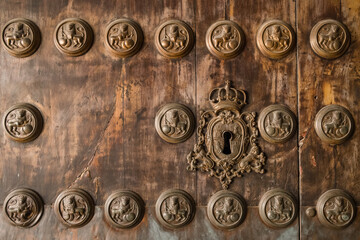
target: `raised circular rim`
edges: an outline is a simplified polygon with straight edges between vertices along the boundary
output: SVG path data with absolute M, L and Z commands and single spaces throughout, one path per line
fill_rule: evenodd
M 138 23 L 130 19 L 126 18 L 119 18 L 109 23 L 106 29 L 105 44 L 107 48 L 107 50 L 115 56 L 123 58 L 130 57 L 134 55 L 141 49 L 144 39 L 143 31 Z M 121 23 L 125 23 L 129 25 L 135 29 L 137 36 L 135 45 L 131 48 L 125 51 L 121 52 L 117 51 L 111 47 L 111 46 L 108 39 L 109 30 L 115 25 Z
M 4 215 L 5 215 L 8 222 L 15 226 L 17 226 L 23 228 L 29 228 L 37 224 L 41 218 L 43 214 L 44 208 L 44 204 L 42 199 L 38 193 L 31 189 L 27 188 L 18 188 L 13 190 L 12 190 L 6 197 L 4 201 L 3 208 Z M 32 198 L 36 205 L 38 212 L 35 218 L 31 221 L 26 224 L 24 224 L 20 225 L 13 222 L 9 217 L 7 213 L 7 208 L 8 202 L 13 196 L 20 194 L 21 194 L 29 196 Z
M 78 18 L 67 18 L 63 20 L 56 26 L 53 39 L 56 47 L 61 53 L 67 56 L 71 56 L 74 57 L 80 56 L 86 53 L 91 47 L 94 39 L 94 35 L 93 31 L 91 27 L 85 20 Z M 73 21 L 78 23 L 83 26 L 87 35 L 86 40 L 82 47 L 81 47 L 77 50 L 71 51 L 64 48 L 58 43 L 57 34 L 61 26 L 65 23 L 72 21 Z
M 245 35 L 243 31 L 239 25 L 235 22 L 228 20 L 221 20 L 212 24 L 207 30 L 205 39 L 207 48 L 212 55 L 218 58 L 223 59 L 230 59 L 235 57 L 241 53 L 244 48 L 246 39 L 245 40 Z M 226 24 L 230 25 L 238 30 L 240 37 L 240 42 L 236 49 L 228 53 L 224 53 L 215 49 L 213 46 L 211 39 L 212 34 L 215 29 L 216 28 L 221 25 L 224 25 L 222 24 Z
M 323 193 L 318 200 L 316 206 L 316 210 L 319 221 L 325 226 L 331 228 L 337 229 L 341 229 L 346 227 L 350 225 L 353 221 L 356 215 L 356 206 L 354 201 L 350 194 L 349 194 L 343 190 L 339 189 L 332 189 Z M 340 196 L 347 199 L 350 203 L 351 204 L 353 209 L 351 218 L 346 224 L 340 225 L 336 225 L 329 222 L 325 216 L 323 210 L 327 201 L 331 198 L 336 197 Z
M 286 105 L 278 104 L 273 104 L 264 108 L 261 112 L 259 116 L 258 122 L 259 132 L 263 139 L 270 143 L 283 143 L 287 141 L 293 137 L 296 131 L 297 127 L 297 120 L 295 115 Z M 264 126 L 266 117 L 270 112 L 274 111 L 277 110 L 285 112 L 290 116 L 293 122 L 293 126 L 292 129 L 290 133 L 287 137 L 280 139 L 275 139 L 271 137 L 267 134 Z
M 6 135 L 11 139 L 17 142 L 23 142 L 23 143 L 32 141 L 36 139 L 41 133 L 42 132 L 44 123 L 43 122 L 43 118 L 41 113 L 34 105 L 27 103 L 18 103 L 9 108 L 5 113 L 2 122 L 3 120 L 3 126 L 5 130 Z M 18 138 L 13 136 L 8 130 L 6 126 L 6 119 L 10 112 L 14 110 L 19 108 L 23 108 L 32 113 L 36 121 L 35 126 L 35 128 L 32 133 L 28 136 L 24 138 Z
M 159 222 L 164 226 L 171 229 L 176 229 L 184 227 L 184 226 L 189 224 L 193 219 L 195 215 L 196 209 L 196 205 L 194 200 L 190 194 L 183 190 L 179 189 L 169 189 L 163 192 L 162 192 L 158 199 L 157 199 L 155 208 L 156 214 L 156 216 Z M 188 203 L 190 207 L 189 215 L 188 216 L 187 220 L 182 223 L 183 224 L 173 225 L 169 224 L 168 222 L 163 219 L 161 212 L 161 206 L 164 200 L 169 197 L 175 195 L 181 195 Z
M 9 21 L 4 25 L 1 36 L 3 48 L 11 55 L 15 57 L 22 58 L 27 57 L 35 53 L 39 47 L 41 42 L 41 34 L 40 30 L 36 24 L 32 21 L 28 19 L 24 18 L 16 18 Z M 23 22 L 30 27 L 33 33 L 33 40 L 28 48 L 22 51 L 18 52 L 11 49 L 7 47 L 6 43 L 4 41 L 4 32 L 5 30 L 9 25 L 19 21 Z
M 289 54 L 293 49 L 295 45 L 296 41 L 296 35 L 294 30 L 291 25 L 281 20 L 276 19 L 272 19 L 272 20 L 267 21 L 262 24 L 257 31 L 256 38 L 256 44 L 260 52 L 265 56 L 271 59 L 277 60 L 283 58 Z M 281 52 L 276 53 L 271 51 L 267 48 L 265 46 L 263 40 L 263 35 L 266 28 L 270 26 L 276 24 L 286 28 L 290 33 L 290 43 L 289 48 Z
M 354 120 L 349 110 L 344 107 L 334 104 L 330 104 L 332 105 L 327 105 L 321 108 L 316 115 L 314 123 L 315 131 L 319 138 L 323 141 L 331 145 L 335 145 L 344 143 L 345 141 L 351 137 L 354 131 Z M 323 118 L 329 111 L 332 111 L 335 110 L 341 111 L 346 114 L 350 121 L 350 128 L 348 134 L 347 134 L 343 137 L 339 139 L 333 139 L 327 136 L 326 135 L 323 131 L 322 126 L 321 127 Z
M 135 192 L 128 190 L 119 190 L 117 191 L 112 193 L 107 199 L 105 203 L 104 210 L 105 219 L 114 227 L 124 229 L 126 229 L 134 227 L 139 224 L 142 220 L 144 216 L 145 210 L 145 204 L 143 200 L 140 195 Z M 139 212 L 135 219 L 129 224 L 125 225 L 119 224 L 115 222 L 112 218 L 109 213 L 110 207 L 111 204 L 114 199 L 122 196 L 127 196 L 134 200 L 137 204 L 139 209 Z
M 60 221 L 63 224 L 68 227 L 74 228 L 78 228 L 83 226 L 87 224 L 93 217 L 95 209 L 95 206 L 94 201 L 90 194 L 84 190 L 79 188 L 73 188 L 65 190 L 58 195 L 54 204 L 54 210 L 57 217 Z M 88 216 L 84 220 L 79 223 L 75 224 L 71 224 L 67 222 L 63 219 L 61 214 L 60 209 L 61 200 L 71 194 L 78 195 L 80 196 L 87 202 L 89 211 L 88 212 Z
M 347 27 L 342 23 L 336 20 L 332 19 L 325 19 L 316 23 L 311 30 L 310 35 L 310 44 L 313 51 L 316 55 L 322 58 L 329 59 L 335 59 L 342 56 L 348 49 L 350 45 L 351 40 L 351 36 L 349 31 Z M 320 46 L 317 40 L 317 34 L 321 27 L 326 24 L 331 24 L 331 23 L 339 26 L 344 30 L 345 34 L 345 42 L 343 46 L 341 48 L 334 52 L 330 53 L 323 50 Z
M 176 103 L 170 103 L 163 105 L 158 111 L 155 118 L 155 127 L 158 134 L 161 138 L 167 142 L 172 143 L 178 143 L 183 142 L 190 138 L 192 135 L 194 131 L 195 127 L 195 117 L 191 110 L 186 106 L 182 104 Z M 186 132 L 184 136 L 177 138 L 173 138 L 166 135 L 162 132 L 160 124 L 162 118 L 166 112 L 170 110 L 171 109 L 179 109 L 183 111 L 188 115 L 189 119 L 189 128 L 187 132 Z
M 207 215 L 210 222 L 216 227 L 222 229 L 233 229 L 237 227 L 242 224 L 246 216 L 247 212 L 247 208 L 245 200 L 243 199 L 241 195 L 235 192 L 227 190 L 221 190 L 217 192 L 209 199 L 209 201 L 207 205 Z M 242 213 L 238 221 L 237 221 L 233 224 L 227 226 L 222 224 L 217 221 L 213 213 L 213 208 L 218 200 L 224 197 L 232 197 L 236 199 L 240 204 L 242 212 Z
M 283 189 L 278 188 L 267 191 L 261 198 L 259 204 L 259 214 L 261 219 L 264 224 L 270 227 L 277 228 L 283 228 L 288 226 L 292 224 L 297 217 L 298 213 L 298 207 L 297 202 L 294 196 L 289 192 Z M 294 211 L 291 218 L 288 222 L 284 223 L 274 223 L 267 218 L 266 213 L 266 205 L 269 200 L 276 195 L 285 195 L 291 201 L 292 201 L 294 207 Z
M 188 24 L 181 20 L 175 19 L 171 19 L 160 24 L 156 29 L 155 36 L 154 40 L 156 48 L 161 55 L 165 57 L 170 59 L 181 58 L 185 56 L 190 53 L 193 47 L 195 42 L 195 38 L 194 33 L 192 29 Z M 161 45 L 159 37 L 160 33 L 165 26 L 169 25 L 172 24 L 176 24 L 180 25 L 185 28 L 189 35 L 188 44 L 182 51 L 176 53 L 172 53 L 164 50 Z

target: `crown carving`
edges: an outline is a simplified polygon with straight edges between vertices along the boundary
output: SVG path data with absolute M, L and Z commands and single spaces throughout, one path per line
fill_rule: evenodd
M 241 109 L 242 106 L 246 104 L 246 95 L 245 91 L 236 89 L 231 87 L 231 83 L 230 79 L 225 81 L 225 86 L 220 88 L 216 88 L 212 90 L 209 96 L 209 100 L 214 110 L 227 109 Z

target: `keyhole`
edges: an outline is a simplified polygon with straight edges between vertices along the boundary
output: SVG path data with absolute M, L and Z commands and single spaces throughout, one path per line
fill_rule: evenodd
M 232 133 L 227 131 L 223 133 L 224 143 L 224 147 L 222 152 L 227 155 L 231 154 L 230 141 L 232 137 Z

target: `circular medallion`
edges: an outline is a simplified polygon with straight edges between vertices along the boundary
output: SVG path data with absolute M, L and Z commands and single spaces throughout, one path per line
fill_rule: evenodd
M 157 29 L 155 35 L 155 45 L 160 54 L 168 58 L 179 58 L 183 57 L 189 53 L 193 47 L 194 43 L 194 34 L 190 26 L 184 22 L 179 20 L 169 20 L 160 25 Z
M 316 209 L 318 216 L 320 222 L 324 225 L 331 228 L 343 228 L 349 225 L 355 216 L 356 207 L 354 201 L 351 196 L 342 190 L 338 189 L 329 190 L 321 195 L 317 202 Z
M 260 217 L 265 224 L 270 227 L 279 228 L 287 227 L 289 225 L 294 221 L 297 216 L 297 204 L 295 198 L 289 193 L 281 189 L 274 189 L 265 193 L 262 197 L 259 203 L 259 211 Z
M 16 226 L 23 227 L 31 227 L 35 225 L 40 219 L 43 213 L 43 202 L 40 196 L 34 191 L 30 189 L 16 189 L 11 192 L 5 199 L 3 207 L 3 211 L 5 215 L 7 220 L 12 224 Z
M 69 18 L 64 20 L 58 24 L 54 33 L 54 42 L 58 50 L 62 53 L 68 56 L 79 56 L 87 52 L 90 48 L 92 44 L 93 40 L 93 32 L 89 24 L 83 20 L 78 18 Z
M 271 143 L 283 143 L 289 140 L 294 134 L 296 130 L 296 118 L 292 111 L 286 107 L 278 104 L 274 104 L 269 106 L 262 110 L 259 117 L 258 123 L 261 136 L 267 141 Z
M 79 227 L 83 226 L 89 222 L 92 218 L 94 214 L 94 208 L 95 210 L 94 202 L 91 196 L 85 190 L 79 189 L 73 188 L 75 189 L 70 189 L 66 190 L 59 194 L 55 202 L 54 206 L 54 210 L 59 220 L 65 225 L 69 227 Z
M 257 32 L 256 42 L 258 48 L 262 54 L 269 58 L 274 59 L 279 59 L 285 57 L 292 49 L 295 45 L 295 33 L 292 27 L 288 24 L 280 20 L 270 20 L 261 25 Z
M 118 57 L 126 58 L 131 56 L 137 53 L 140 49 L 142 45 L 143 41 L 143 33 L 140 26 L 135 22 L 129 19 L 119 19 L 110 23 L 107 28 L 106 33 L 106 45 L 108 49 L 113 54 Z
M 207 31 L 206 36 L 206 43 L 207 47 L 211 54 L 219 58 L 224 59 L 229 59 L 234 57 L 238 55 L 242 50 L 245 44 L 245 36 L 241 28 L 234 22 L 226 20 L 218 21 L 211 25 Z
M 105 217 L 108 222 L 115 227 L 120 228 L 130 228 L 135 226 L 140 223 L 144 215 L 145 209 L 145 204 L 141 198 L 137 193 L 131 191 L 125 190 L 121 190 L 123 191 L 118 191 L 110 195 L 106 201 L 105 206 Z
M 2 35 L 2 44 L 5 50 L 7 50 L 10 55 L 17 57 L 26 57 L 32 55 L 38 48 L 40 44 L 41 40 L 41 36 L 39 28 L 30 20 L 21 18 L 17 18 L 10 21 L 6 24 L 3 30 Z
M 26 103 L 21 103 L 13 106 L 5 113 L 3 122 L 6 134 L 13 140 L 20 142 L 28 142 L 33 140 L 38 137 L 42 130 L 43 126 L 43 119 L 40 112 L 37 108 L 30 104 Z
M 160 108 L 156 115 L 155 122 L 155 127 L 157 132 L 161 138 L 168 142 L 173 143 L 177 143 L 182 142 L 188 139 L 192 134 L 194 130 L 195 126 L 195 119 L 193 114 L 191 110 L 187 107 L 181 104 L 174 103 L 170 103 L 165 105 Z
M 210 221 L 213 225 L 221 229 L 231 229 L 235 228 L 240 225 L 243 221 L 246 215 L 246 204 L 242 197 L 238 194 L 234 192 L 226 190 L 221 190 L 213 195 L 210 199 L 207 208 L 207 214 Z
M 354 121 L 350 112 L 345 108 L 338 105 L 329 105 L 324 107 L 316 114 L 315 121 L 315 130 L 320 139 L 325 142 L 333 145 L 342 143 L 349 138 L 352 134 L 354 130 Z
M 310 43 L 313 50 L 317 55 L 323 58 L 330 59 L 338 58 L 344 54 L 347 50 L 350 44 L 350 33 L 348 29 L 345 25 L 338 21 L 330 19 L 326 19 L 328 20 L 323 20 L 318 22 L 312 29 L 310 35 Z
M 186 192 L 182 190 L 178 189 L 171 189 L 162 193 L 158 199 L 156 203 L 156 216 L 160 223 L 169 228 L 179 228 L 189 224 L 192 220 L 195 214 L 195 203 L 192 197 Z

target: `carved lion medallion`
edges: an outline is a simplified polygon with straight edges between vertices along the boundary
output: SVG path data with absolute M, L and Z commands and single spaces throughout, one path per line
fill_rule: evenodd
M 36 24 L 29 20 L 21 18 L 17 18 L 12 20 L 7 23 L 3 29 L 2 36 L 2 44 L 4 48 L 7 52 L 13 56 L 18 57 L 26 57 L 32 55 L 38 48 L 40 44 L 41 40 L 40 31 Z
M 270 227 L 279 228 L 286 227 L 292 223 L 296 219 L 298 210 L 296 201 L 294 197 L 289 193 L 284 190 L 280 189 L 274 189 L 265 193 L 262 197 L 259 203 L 259 213 L 261 218 L 264 223 Z
M 320 139 L 325 142 L 333 145 L 336 144 L 340 144 L 347 140 L 352 134 L 354 130 L 354 122 L 353 118 L 351 114 L 348 110 L 341 106 L 337 105 L 329 105 L 322 108 L 317 114 L 315 118 L 315 130 Z
M 285 142 L 291 138 L 294 134 L 296 130 L 296 118 L 292 111 L 286 107 L 278 104 L 274 104 L 269 106 L 262 110 L 259 117 L 258 123 L 261 136 L 267 141 L 273 143 L 281 143 Z
M 330 59 L 338 58 L 344 54 L 347 50 L 350 44 L 350 33 L 348 29 L 345 25 L 338 21 L 330 19 L 326 19 L 328 20 L 323 20 L 318 22 L 312 29 L 310 35 L 310 43 L 313 50 L 317 55 L 323 58 Z
M 142 45 L 143 41 L 143 33 L 140 26 L 135 22 L 129 19 L 117 19 L 109 24 L 106 31 L 106 45 L 108 49 L 113 54 L 118 57 L 126 58 L 131 56 L 137 53 L 140 49 Z
M 354 201 L 351 196 L 342 190 L 338 189 L 331 189 L 326 192 L 320 196 L 317 203 L 316 208 L 318 215 L 319 221 L 326 226 L 332 228 L 343 228 L 350 225 L 355 216 L 356 212 L 356 207 Z
M 5 215 L 7 220 L 12 224 L 16 226 L 23 227 L 31 227 L 35 225 L 40 219 L 43 213 L 43 202 L 40 196 L 34 191 L 30 189 L 16 189 L 11 192 L 5 199 L 3 207 L 3 211 Z
M 43 126 L 43 119 L 41 114 L 39 110 L 34 106 L 30 104 L 26 103 L 21 103 L 13 106 L 5 113 L 3 122 L 5 130 L 7 136 L 13 140 L 20 142 L 28 142 L 33 140 L 38 137 L 42 130 Z
M 270 20 L 261 25 L 257 32 L 256 42 L 257 46 L 261 53 L 267 57 L 274 59 L 279 59 L 284 57 L 292 50 L 295 45 L 295 33 L 292 27 L 288 24 L 280 20 Z
M 211 25 L 207 31 L 206 36 L 206 43 L 207 47 L 211 54 L 219 58 L 223 59 L 227 59 L 232 58 L 238 55 L 242 50 L 245 44 L 245 36 L 241 28 L 234 22 L 226 20 L 218 21 Z
M 209 175 L 218 178 L 222 185 L 223 189 L 227 189 L 232 181 L 234 177 L 240 177 L 245 173 L 253 172 L 264 174 L 265 156 L 257 144 L 258 129 L 255 118 L 256 112 L 241 112 L 241 107 L 246 104 L 246 94 L 243 90 L 239 90 L 230 87 L 230 81 L 226 81 L 225 87 L 220 88 L 216 88 L 210 93 L 209 100 L 214 110 L 202 111 L 197 132 L 198 138 L 193 150 L 188 154 L 187 159 L 188 165 L 187 169 L 191 171 L 201 170 L 203 172 L 209 172 Z
M 195 126 L 195 119 L 193 114 L 191 110 L 187 107 L 181 104 L 174 103 L 170 103 L 165 105 L 161 107 L 157 113 L 155 120 L 155 127 L 157 132 L 161 138 L 168 142 L 173 143 L 177 143 L 182 142 L 188 139 L 192 134 L 194 130 Z
M 156 203 L 156 216 L 160 223 L 169 228 L 179 228 L 189 224 L 192 220 L 195 214 L 195 203 L 192 197 L 186 192 L 182 190 L 178 189 L 171 189 L 162 193 L 158 199 Z
M 60 193 L 55 202 L 54 206 L 54 210 L 59 220 L 65 225 L 69 227 L 79 227 L 83 226 L 89 222 L 92 218 L 94 214 L 94 202 L 91 196 L 85 190 L 79 189 L 74 188 L 70 189 L 64 191 Z
M 58 24 L 54 33 L 54 42 L 58 50 L 62 53 L 68 56 L 78 56 L 82 55 L 87 52 L 90 48 L 93 42 L 93 32 L 89 24 L 83 20 L 78 18 L 69 18 L 62 21 Z
M 190 26 L 184 22 L 179 20 L 170 20 L 161 24 L 157 29 L 155 35 L 155 45 L 160 54 L 168 58 L 179 58 L 183 57 L 189 53 L 193 47 L 194 43 L 194 34 Z
M 235 228 L 241 224 L 244 219 L 246 215 L 246 204 L 242 197 L 237 193 L 225 190 L 221 190 L 213 195 L 210 199 L 207 208 L 207 214 L 210 221 L 213 225 L 219 228 L 224 229 L 231 229 Z
M 122 190 L 114 193 L 110 195 L 106 201 L 104 210 L 105 212 L 105 217 L 108 222 L 115 227 L 120 228 L 130 228 L 135 226 L 140 223 L 144 215 L 145 209 L 145 204 L 141 198 L 137 193 L 127 190 Z

